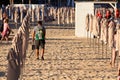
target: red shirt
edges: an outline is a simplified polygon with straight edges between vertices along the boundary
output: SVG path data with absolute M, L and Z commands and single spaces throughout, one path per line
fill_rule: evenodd
M 106 13 L 106 18 L 108 19 L 110 16 L 111 15 L 109 9 Z
M 98 11 L 97 16 L 97 17 L 102 18 L 102 15 L 100 11 Z
M 117 19 L 119 16 L 119 9 L 116 9 L 116 14 L 115 15 Z

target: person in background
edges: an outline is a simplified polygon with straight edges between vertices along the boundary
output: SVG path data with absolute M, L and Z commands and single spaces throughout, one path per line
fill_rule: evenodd
M 44 56 L 45 42 L 45 36 L 46 32 L 45 28 L 42 24 L 42 21 L 38 21 L 38 25 L 34 27 L 32 35 L 32 40 L 34 44 L 35 41 L 35 46 L 37 58 L 38 61 L 39 57 L 39 47 L 41 47 L 41 56 L 42 54 L 41 59 L 44 60 Z
M 111 13 L 108 9 L 106 12 L 106 18 L 109 19 L 110 19 L 111 15 Z
M 1 42 L 5 37 L 6 41 L 8 41 L 8 37 L 10 33 L 11 30 L 8 23 L 8 19 L 4 19 L 3 30 L 1 34 L 2 35 Z
M 120 13 L 119 9 L 116 9 L 115 18 L 119 18 Z
M 4 21 L 4 19 L 8 19 L 8 17 L 5 11 L 2 15 L 2 25 L 0 27 L 0 33 L 4 32 L 3 31 Z

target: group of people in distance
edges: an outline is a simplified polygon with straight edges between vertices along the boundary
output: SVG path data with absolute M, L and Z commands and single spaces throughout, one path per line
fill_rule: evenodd
M 99 7 L 101 8 L 95 8 L 95 12 L 94 16 L 93 14 L 87 14 L 86 17 L 86 30 L 90 32 L 93 36 L 94 34 L 94 38 L 98 38 L 103 44 L 108 45 L 109 49 L 111 49 L 111 55 L 110 64 L 112 68 L 114 68 L 116 63 L 115 64 L 116 60 L 116 57 L 118 53 L 120 57 L 120 41 L 119 43 L 120 35 L 119 33 L 120 29 L 120 10 L 116 8 L 117 9 L 109 8 Z M 118 70 L 118 80 L 120 80 L 120 65 L 119 63 Z
M 110 63 L 111 67 L 115 68 L 113 67 L 115 67 L 116 57 L 119 52 L 120 54 L 120 50 L 118 50 L 119 45 L 118 47 L 117 45 L 119 44 L 117 39 L 119 38 L 116 38 L 120 36 L 120 35 L 118 36 L 117 37 L 118 33 L 118 32 L 120 28 L 120 10 L 118 9 L 112 10 L 114 12 L 112 12 L 109 10 L 106 11 L 106 16 L 105 17 L 107 26 L 106 24 L 105 28 L 106 26 L 106 30 L 108 35 L 107 34 L 106 38 L 108 41 L 108 45 L 111 49 L 112 54 L 110 55 L 112 55 L 111 58 Z M 118 80 L 120 80 L 120 65 L 119 63 L 118 70 Z M 98 9 L 98 14 L 97 12 L 98 17 L 101 17 L 102 14 L 101 14 L 99 10 Z M 102 25 L 101 27 L 103 27 Z

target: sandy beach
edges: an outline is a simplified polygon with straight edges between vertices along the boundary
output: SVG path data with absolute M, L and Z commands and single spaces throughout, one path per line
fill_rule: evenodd
M 36 60 L 36 56 L 34 53 L 29 59 L 28 57 L 31 53 L 32 52 L 31 47 L 31 37 L 30 35 L 29 46 L 27 52 L 27 56 L 25 64 L 25 67 L 22 76 L 22 80 L 116 80 L 117 78 L 117 63 L 119 59 L 117 58 L 116 64 L 115 68 L 111 68 L 109 61 L 111 57 L 111 53 L 107 46 L 105 45 L 101 46 L 103 45 L 99 42 L 98 44 L 97 40 L 90 39 L 84 38 L 78 38 L 74 36 L 75 32 L 75 29 L 73 28 L 64 29 L 58 28 L 49 28 L 47 29 L 46 38 L 45 55 L 45 59 L 43 62 L 40 58 L 40 60 Z M 11 47 L 11 41 L 8 42 L 10 43 L 6 43 L 4 40 L 1 44 L 0 42 L 0 80 L 6 80 L 7 70 L 7 53 L 8 51 Z M 12 38 L 17 30 L 13 28 L 14 34 L 11 34 L 10 37 Z M 96 46 L 92 45 L 95 44 L 96 44 Z

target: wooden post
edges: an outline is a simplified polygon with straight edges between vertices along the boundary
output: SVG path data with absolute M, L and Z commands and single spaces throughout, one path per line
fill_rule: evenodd
M 44 23 L 44 5 L 42 5 L 42 20 Z
M 59 9 L 60 11 L 59 7 L 57 13 L 58 25 L 60 25 L 60 13 Z
M 35 16 L 35 12 L 34 11 L 36 10 L 32 9 L 32 22 L 36 21 L 34 20 Z
M 70 22 L 72 25 L 73 21 L 73 9 L 71 7 L 70 12 Z
M 12 5 L 11 10 L 11 18 L 13 21 L 14 15 L 14 10 Z
M 18 17 L 18 13 L 15 9 L 14 18 L 14 20 L 16 28 L 17 29 Z
M 14 4 L 14 0 L 9 0 L 10 4 Z
M 29 0 L 29 4 L 31 4 L 31 0 Z
M 67 24 L 69 24 L 69 8 L 67 8 Z
M 21 19 L 20 20 L 22 24 L 23 18 L 23 8 L 21 6 L 20 10 L 21 16 L 20 14 Z
M 56 10 L 58 10 L 54 8 L 54 18 L 56 21 Z
M 62 23 L 64 26 L 65 22 L 65 8 L 63 8 L 62 13 Z
M 24 0 L 22 0 L 22 4 L 24 4 Z
M 40 7 L 38 5 L 37 10 L 37 19 L 39 22 L 40 18 Z

